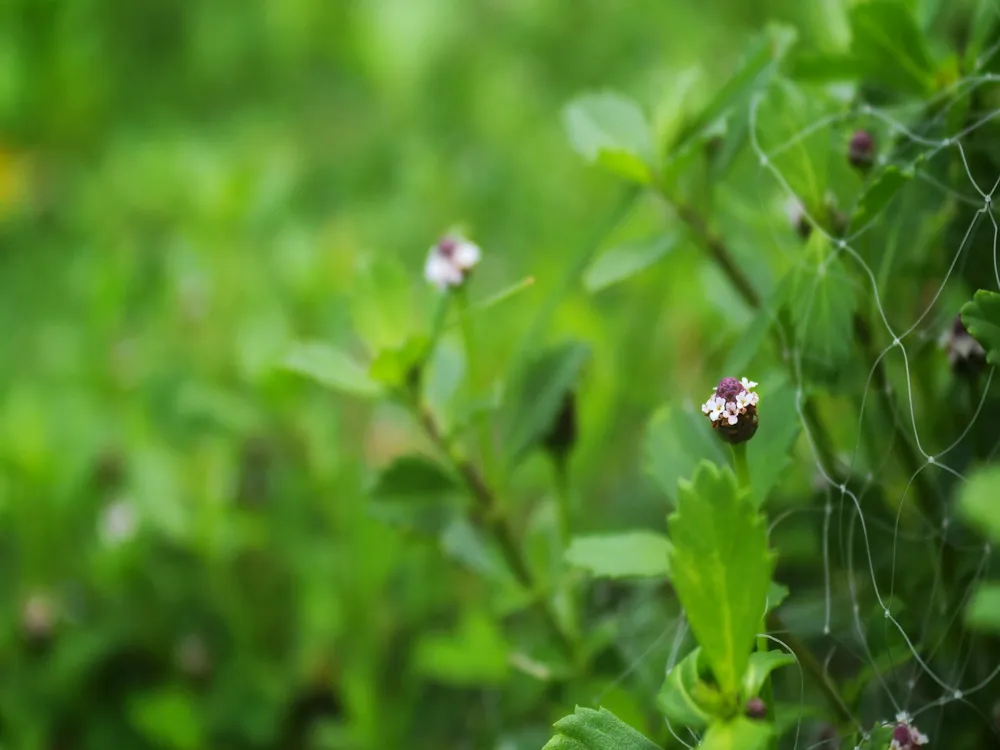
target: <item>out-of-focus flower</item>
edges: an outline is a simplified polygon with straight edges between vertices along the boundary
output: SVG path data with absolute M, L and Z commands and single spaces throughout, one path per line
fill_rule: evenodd
M 28 638 L 36 642 L 47 640 L 51 635 L 57 622 L 57 612 L 55 602 L 49 594 L 40 590 L 31 594 L 23 603 L 21 614 L 21 622 L 24 632 Z
M 192 633 L 187 635 L 178 642 L 175 649 L 174 658 L 178 669 L 186 675 L 195 679 L 201 679 L 209 674 L 212 664 L 210 651 L 205 641 L 201 636 Z
M 905 712 L 899 712 L 896 716 L 896 721 L 892 736 L 892 740 L 890 744 L 890 750 L 911 750 L 913 748 L 925 745 L 930 741 L 926 734 L 921 733 L 913 723 L 912 718 Z
M 135 536 L 138 526 L 138 519 L 133 505 L 128 499 L 119 499 L 106 506 L 101 515 L 99 523 L 99 533 L 103 543 L 108 546 L 116 546 L 128 541 Z
M 869 131 L 862 129 L 858 129 L 851 137 L 848 148 L 848 160 L 855 167 L 861 169 L 866 169 L 871 166 L 874 161 L 875 149 L 875 141 L 873 136 Z
M 986 365 L 986 354 L 984 349 L 978 341 L 970 335 L 964 326 L 960 316 L 956 316 L 953 322 L 942 334 L 939 339 L 939 345 L 946 351 L 951 368 L 955 374 L 967 377 L 977 375 Z
M 805 207 L 799 199 L 791 195 L 785 202 L 784 209 L 789 225 L 802 239 L 808 239 L 812 231 L 812 227 L 806 215 Z
M 461 237 L 449 235 L 444 237 L 430 249 L 425 266 L 426 280 L 441 290 L 462 285 L 468 276 L 481 259 L 481 250 L 477 245 Z
M 741 382 L 731 377 L 723 379 L 712 393 L 710 398 L 702 406 L 703 413 L 707 415 L 713 427 L 725 441 L 735 444 L 744 442 L 752 438 L 758 427 L 757 405 L 760 397 L 751 390 L 758 384 L 744 377 Z

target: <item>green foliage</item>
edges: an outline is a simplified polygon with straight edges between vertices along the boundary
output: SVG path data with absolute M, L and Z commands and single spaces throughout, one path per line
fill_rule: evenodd
M 965 614 L 966 620 L 970 627 L 979 630 L 996 633 L 1000 633 L 1000 584 L 980 585 L 973 594 Z
M 912 93 L 922 93 L 933 89 L 935 69 L 927 44 L 907 6 L 902 0 L 876 0 L 854 5 L 849 13 L 852 36 L 851 50 L 859 75 L 889 88 Z
M 769 551 L 765 521 L 755 510 L 747 492 L 738 488 L 734 474 L 704 462 L 697 469 L 692 480 L 680 482 L 676 510 L 667 521 L 673 548 L 670 558 L 671 580 L 709 667 L 723 692 L 735 694 L 748 662 L 752 641 L 761 626 L 774 559 Z
M 677 242 L 677 235 L 667 235 L 629 242 L 611 249 L 601 254 L 587 270 L 583 280 L 587 291 L 593 293 L 625 280 L 643 271 L 659 261 L 674 248 Z
M 658 746 L 631 727 L 625 724 L 610 712 L 604 709 L 596 710 L 580 707 L 576 707 L 574 714 L 564 717 L 555 723 L 556 735 L 544 746 L 544 750 L 658 750 Z
M 891 202 L 896 195 L 915 177 L 915 166 L 903 170 L 891 165 L 880 172 L 867 188 L 855 207 L 853 221 L 853 226 L 860 227 L 876 218 Z
M 315 342 L 298 342 L 289 350 L 282 362 L 284 368 L 313 379 L 323 385 L 348 394 L 368 398 L 377 397 L 381 392 L 378 384 L 369 379 L 365 369 L 344 352 L 327 344 Z
M 987 362 L 995 366 L 1000 364 L 1000 294 L 991 291 L 980 289 L 975 294 L 972 301 L 968 302 L 961 310 L 961 315 L 964 326 L 973 337 L 979 341 L 986 351 Z
M 657 698 L 657 707 L 666 718 L 679 726 L 697 730 L 708 726 L 714 718 L 724 714 L 727 707 L 723 696 L 704 679 L 701 649 L 696 648 L 669 671 Z
M 710 430 L 706 430 L 706 421 L 703 415 L 690 408 L 665 405 L 654 414 L 647 429 L 644 448 L 647 470 L 656 481 L 661 490 L 671 497 L 677 497 L 678 481 L 693 475 L 697 466 L 705 459 L 720 465 L 726 462 L 722 444 Z
M 766 747 L 772 738 L 772 730 L 769 724 L 739 717 L 730 722 L 712 724 L 699 746 L 703 750 L 759 750 Z
M 546 350 L 531 360 L 503 407 L 502 419 L 504 426 L 502 444 L 510 466 L 516 466 L 534 448 L 541 442 L 552 427 L 567 394 L 575 387 L 590 356 L 590 348 L 583 342 L 569 341 Z
M 745 698 L 759 695 L 761 690 L 770 674 L 776 669 L 796 663 L 795 656 L 789 653 L 780 651 L 759 651 L 751 654 L 747 668 L 742 680 L 742 694 Z
M 564 114 L 565 125 L 569 139 L 575 149 L 588 160 L 621 177 L 641 183 L 648 183 L 652 178 L 651 164 L 654 148 L 651 130 L 645 115 L 637 104 L 619 94 L 605 92 L 581 96 L 566 107 Z
M 962 490 L 958 506 L 961 514 L 971 523 L 978 527 L 993 543 L 1000 543 L 1000 505 L 997 501 L 997 489 L 1000 485 L 1000 468 L 992 468 L 978 472 Z
M 574 538 L 566 552 L 566 559 L 570 564 L 588 570 L 593 576 L 613 578 L 646 577 L 670 577 L 669 560 L 671 542 L 663 535 L 646 531 L 633 531 L 616 534 L 594 535 Z

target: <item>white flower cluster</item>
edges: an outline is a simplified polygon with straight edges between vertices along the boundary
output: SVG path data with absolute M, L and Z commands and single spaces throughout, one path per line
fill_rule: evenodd
M 907 750 L 928 744 L 929 740 L 928 736 L 919 731 L 912 722 L 912 717 L 904 711 L 896 714 L 896 725 L 890 745 L 890 750 Z
M 478 264 L 481 258 L 480 248 L 475 244 L 463 238 L 449 236 L 442 239 L 430 249 L 425 266 L 425 279 L 442 291 L 450 286 L 455 287 L 460 286 L 474 266 Z
M 739 416 L 745 413 L 748 406 L 756 406 L 759 400 L 759 395 L 750 391 L 759 384 L 744 377 L 741 382 L 745 390 L 738 394 L 735 401 L 726 402 L 723 398 L 716 395 L 716 390 L 712 391 L 710 399 L 701 406 L 704 414 L 708 415 L 713 423 L 724 420 L 731 425 L 737 424 Z

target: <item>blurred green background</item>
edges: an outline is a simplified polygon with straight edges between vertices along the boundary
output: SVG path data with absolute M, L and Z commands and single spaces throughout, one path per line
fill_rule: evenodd
M 702 66 L 701 99 L 723 83 L 749 36 L 773 18 L 798 24 L 802 43 L 820 48 L 839 40 L 833 1 L 491 0 L 227 0 L 209 1 L 8 0 L 0 5 L 0 390 L 0 604 L 0 742 L 4 748 L 538 748 L 574 699 L 511 669 L 497 644 L 503 635 L 487 613 L 489 582 L 450 562 L 437 543 L 389 528 L 369 514 L 363 492 L 373 470 L 421 439 L 404 414 L 353 403 L 274 367 L 294 339 L 325 338 L 361 353 L 350 302 L 379 258 L 397 258 L 409 272 L 400 303 L 415 320 L 427 319 L 435 299 L 420 275 L 427 249 L 447 227 L 462 223 L 486 253 L 472 288 L 479 298 L 532 276 L 535 283 L 476 322 L 491 369 L 501 370 L 571 260 L 604 229 L 622 188 L 582 162 L 565 142 L 561 109 L 579 91 L 609 87 L 627 91 L 654 111 L 680 70 Z M 695 248 L 681 245 L 669 260 L 625 287 L 593 297 L 578 291 L 557 307 L 547 337 L 577 334 L 595 347 L 582 402 L 582 439 L 574 470 L 588 524 L 603 529 L 662 523 L 663 505 L 642 473 L 641 432 L 652 408 L 670 395 L 702 399 L 706 342 L 732 299 L 714 297 Z M 624 718 L 643 726 L 643 707 L 613 685 L 618 664 L 574 696 L 585 704 L 597 693 Z M 526 510 L 547 491 L 547 466 L 533 460 L 515 481 Z M 657 641 L 658 625 L 635 622 L 636 656 Z

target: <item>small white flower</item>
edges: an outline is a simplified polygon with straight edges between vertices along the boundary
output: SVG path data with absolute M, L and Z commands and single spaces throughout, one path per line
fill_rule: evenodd
M 742 410 L 752 403 L 751 394 L 745 391 L 738 394 L 737 397 L 736 403 L 739 409 Z
M 752 381 L 748 380 L 746 377 L 742 377 L 741 383 L 746 390 L 750 390 L 756 387 L 759 383 Z
M 726 414 L 728 422 L 731 426 L 737 424 L 740 410 L 736 402 L 730 402 L 726 404 Z
M 480 248 L 475 244 L 461 237 L 445 236 L 430 249 L 425 266 L 425 279 L 442 291 L 450 286 L 455 287 L 460 286 L 474 266 L 478 264 L 481 258 Z
M 101 516 L 99 529 L 102 540 L 106 546 L 114 546 L 130 540 L 135 534 L 138 524 L 138 520 L 132 503 L 126 499 L 121 499 L 113 502 L 104 509 Z
M 908 725 L 910 721 L 910 717 L 908 713 L 904 711 L 900 711 L 895 715 L 895 719 L 896 723 L 904 724 Z
M 919 731 L 914 727 L 911 730 L 911 734 L 912 740 L 914 745 L 921 746 L 927 744 L 929 740 L 928 736 Z

